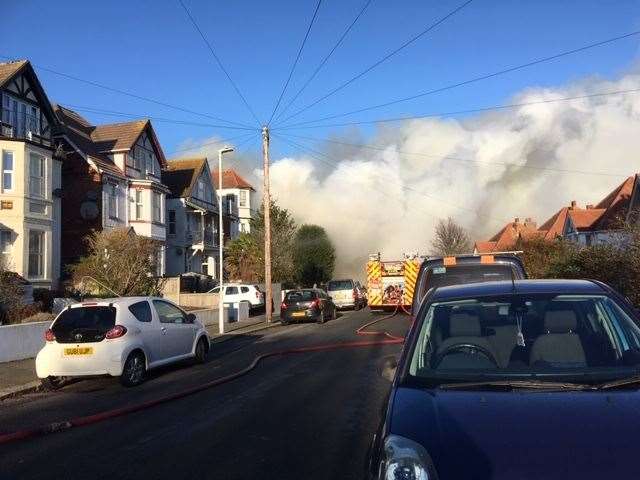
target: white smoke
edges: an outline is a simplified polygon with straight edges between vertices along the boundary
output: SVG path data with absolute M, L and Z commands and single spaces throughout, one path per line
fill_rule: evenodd
M 468 117 L 464 119 L 434 118 L 407 121 L 393 127 L 384 127 L 365 140 L 357 130 L 334 136 L 329 140 L 348 143 L 365 143 L 381 149 L 356 148 L 327 142 L 319 146 L 301 138 L 284 137 L 320 151 L 325 155 L 306 155 L 273 159 L 271 174 L 272 193 L 279 205 L 290 210 L 299 223 L 314 223 L 324 227 L 335 244 L 338 256 L 336 274 L 362 277 L 368 253 L 381 252 L 386 259 L 400 259 L 403 252 L 429 253 L 435 222 L 449 215 L 470 230 L 473 239 L 487 239 L 515 217 L 533 217 L 540 225 L 560 208 L 575 199 L 582 205 L 599 201 L 628 176 L 639 170 L 638 155 L 640 148 L 640 93 L 531 105 Z M 561 88 L 527 89 L 507 102 L 518 104 L 598 93 L 640 88 L 640 74 L 633 72 L 613 81 L 591 78 Z M 241 163 L 241 169 L 256 186 L 262 184 L 257 156 Z M 610 175 L 596 175 L 565 172 L 561 170 L 606 173 Z M 313 136 L 313 130 L 295 130 L 295 134 Z M 253 174 L 249 174 L 249 164 L 254 166 Z

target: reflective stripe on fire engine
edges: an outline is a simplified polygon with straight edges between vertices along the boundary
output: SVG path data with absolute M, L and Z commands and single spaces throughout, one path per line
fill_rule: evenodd
M 371 286 L 374 282 L 378 281 L 379 283 L 381 276 L 381 266 L 380 262 L 376 261 L 371 261 L 367 263 L 367 277 L 368 299 L 368 305 L 382 305 L 382 297 L 381 292 L 377 293 Z
M 411 305 L 413 300 L 414 291 L 420 266 L 418 263 L 412 260 L 406 260 L 404 263 L 404 276 L 405 284 L 404 282 L 403 303 L 406 305 Z

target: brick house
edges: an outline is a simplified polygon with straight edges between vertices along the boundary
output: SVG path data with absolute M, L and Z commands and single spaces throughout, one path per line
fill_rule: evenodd
M 188 272 L 207 274 L 217 278 L 217 260 L 219 252 L 218 225 L 218 207 L 207 158 L 188 158 L 168 161 L 166 170 L 162 174 L 162 181 L 169 188 L 170 192 L 167 197 L 167 237 L 166 270 L 167 275 L 172 276 Z
M 16 272 L 37 287 L 56 288 L 60 275 L 61 189 L 61 169 L 64 155 L 60 151 L 53 135 L 57 125 L 56 117 L 47 96 L 28 60 L 0 63 L 0 256 L 6 268 Z
M 58 105 L 53 105 L 60 127 L 55 137 L 65 148 L 66 157 L 62 170 L 62 185 L 65 192 L 62 201 L 62 218 L 64 227 L 62 234 L 62 264 L 75 263 L 86 251 L 86 245 L 82 240 L 92 231 L 129 226 L 136 233 L 156 240 L 158 244 L 157 259 L 157 275 L 163 275 L 165 270 L 165 247 L 166 235 L 165 202 L 169 189 L 161 182 L 161 171 L 167 165 L 164 155 L 149 119 L 122 123 L 93 125 L 75 111 Z

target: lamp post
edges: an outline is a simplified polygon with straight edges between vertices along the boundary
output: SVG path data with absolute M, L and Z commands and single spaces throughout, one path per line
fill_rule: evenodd
M 219 306 L 219 333 L 224 334 L 224 305 L 223 296 L 224 292 L 223 287 L 223 244 L 224 240 L 222 212 L 223 207 L 222 202 L 222 160 L 223 154 L 233 152 L 233 148 L 227 146 L 218 150 L 218 187 L 217 191 L 218 195 L 219 219 Z

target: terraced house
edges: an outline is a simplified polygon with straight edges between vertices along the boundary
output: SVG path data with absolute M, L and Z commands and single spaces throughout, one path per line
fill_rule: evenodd
M 32 67 L 27 60 L 0 63 L 0 252 L 4 267 L 20 274 L 35 286 L 49 288 L 56 286 L 60 275 L 61 181 L 61 170 L 62 154 L 57 148 L 53 135 L 56 125 L 56 117 L 49 101 Z
M 164 275 L 165 269 L 166 215 L 165 211 L 166 199 L 169 190 L 161 181 L 161 170 L 166 167 L 165 157 L 149 119 L 122 123 L 93 125 L 76 112 L 57 104 L 53 108 L 61 125 L 56 137 L 64 147 L 66 156 L 62 171 L 64 196 L 62 202 L 63 225 L 62 246 L 62 263 L 67 264 L 75 262 L 85 251 L 86 246 L 82 241 L 91 231 L 122 227 L 130 228 L 138 235 L 149 237 L 157 241 L 157 275 Z

